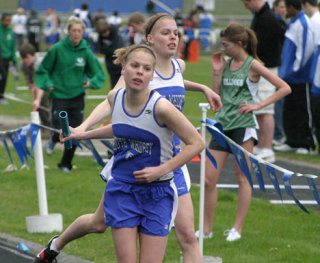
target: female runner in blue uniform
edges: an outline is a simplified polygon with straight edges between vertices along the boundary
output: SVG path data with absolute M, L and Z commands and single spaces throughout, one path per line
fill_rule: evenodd
M 177 207 L 177 197 L 176 186 L 173 180 L 173 170 L 185 164 L 204 149 L 204 143 L 194 127 L 183 114 L 157 92 L 149 88 L 149 83 L 152 79 L 156 59 L 156 55 L 150 47 L 145 45 L 137 45 L 117 51 L 117 58 L 122 64 L 122 73 L 125 83 L 125 88 L 121 88 L 108 94 L 108 100 L 112 109 L 112 125 L 85 132 L 77 132 L 62 141 L 73 139 L 79 140 L 94 138 L 114 138 L 114 159 L 111 174 L 106 185 L 104 207 L 106 224 L 112 228 L 112 234 L 118 262 L 136 262 L 137 255 L 136 240 L 139 233 L 140 249 L 139 262 L 162 262 L 164 255 L 168 235 L 172 226 Z M 174 146 L 173 139 L 173 131 L 184 142 L 185 146 L 179 153 L 172 158 Z
M 210 105 L 212 110 L 219 111 L 222 105 L 218 95 L 205 85 L 184 80 L 182 75 L 185 69 L 185 64 L 183 60 L 174 58 L 178 47 L 178 29 L 174 18 L 167 14 L 157 14 L 149 18 L 146 27 L 146 39 L 157 55 L 157 60 L 153 79 L 150 83 L 150 87 L 166 97 L 170 101 L 181 111 L 185 100 L 185 89 L 193 91 L 200 91 L 204 93 Z M 177 186 L 179 198 L 179 205 L 175 222 L 175 233 L 179 242 L 183 255 L 184 262 L 202 262 L 199 248 L 194 229 L 194 215 L 191 197 L 189 192 L 190 184 L 189 174 L 187 172 L 186 166 L 183 166 L 175 171 L 175 182 L 180 184 Z M 83 215 L 79 217 L 58 237 L 53 237 L 48 244 L 38 255 L 42 254 L 44 258 L 55 258 L 66 244 L 89 233 L 103 233 L 106 228 L 104 221 L 103 203 L 104 195 L 95 213 Z M 84 122 L 75 130 L 84 131 L 96 124 L 110 114 L 111 108 L 107 99 L 98 105 Z M 110 160 L 101 174 L 106 176 L 112 165 Z M 118 82 L 114 90 L 125 85 L 123 77 L 121 77 Z M 175 142 L 175 153 L 179 152 L 179 141 L 176 137 Z

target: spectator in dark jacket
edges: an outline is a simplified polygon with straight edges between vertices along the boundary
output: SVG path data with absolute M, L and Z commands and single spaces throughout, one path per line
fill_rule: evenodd
M 271 70 L 274 74 L 278 74 L 278 68 L 281 63 L 281 51 L 282 41 L 280 25 L 266 1 L 262 0 L 243 0 L 244 6 L 254 14 L 254 16 L 251 24 L 251 28 L 255 33 L 258 41 L 257 50 L 257 54 L 267 68 Z M 271 104 L 255 112 L 259 126 L 258 145 L 254 148 L 254 153 L 267 161 L 271 162 L 275 162 L 275 155 L 272 149 L 272 143 L 274 131 L 274 104 Z M 256 101 L 259 102 L 272 95 L 275 91 L 275 87 L 263 78 L 260 78 Z
M 119 32 L 117 27 L 110 25 L 105 19 L 101 19 L 96 22 L 96 29 L 99 35 L 98 40 L 97 47 L 99 52 L 105 56 L 105 65 L 108 72 L 110 76 L 110 80 L 111 88 L 113 88 L 121 75 L 121 66 L 113 63 L 114 58 L 113 56 L 116 49 L 120 48 L 125 46 L 124 42 Z
M 40 49 L 39 49 L 41 30 L 41 26 L 42 26 L 40 18 L 39 18 L 37 13 L 35 10 L 31 10 L 30 13 L 30 15 L 27 20 L 27 28 L 28 42 L 34 46 L 36 52 L 39 52 Z

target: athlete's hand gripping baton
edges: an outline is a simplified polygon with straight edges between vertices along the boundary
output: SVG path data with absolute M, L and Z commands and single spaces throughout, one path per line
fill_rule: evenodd
M 71 133 L 69 127 L 68 115 L 66 111 L 60 111 L 59 114 L 60 121 L 62 132 L 64 137 L 66 137 L 70 136 Z M 72 140 L 70 140 L 65 142 L 64 141 L 64 145 L 66 149 L 71 149 L 72 147 Z

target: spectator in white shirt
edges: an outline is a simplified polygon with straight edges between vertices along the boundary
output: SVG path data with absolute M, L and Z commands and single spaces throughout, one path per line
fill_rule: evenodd
M 17 10 L 17 13 L 12 16 L 12 20 L 11 22 L 15 37 L 16 41 L 17 48 L 21 48 L 19 47 L 25 42 L 27 30 L 26 31 L 27 17 L 23 8 L 19 7 Z
M 112 25 L 118 28 L 120 27 L 122 23 L 122 19 L 119 15 L 118 11 L 114 11 L 111 16 L 107 18 L 107 22 Z

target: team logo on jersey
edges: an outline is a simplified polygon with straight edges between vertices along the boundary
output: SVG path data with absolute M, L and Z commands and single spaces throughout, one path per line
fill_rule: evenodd
M 80 57 L 79 56 L 76 60 L 76 66 L 81 66 L 81 67 L 85 65 L 85 63 L 84 58 Z
M 145 112 L 145 114 L 151 114 L 152 112 L 152 110 L 148 109 L 146 109 Z
M 126 155 L 125 156 L 126 161 L 127 160 L 133 158 L 134 157 L 134 153 L 130 152 L 132 151 L 127 151 Z
M 115 137 L 114 144 L 114 151 L 121 151 L 123 152 L 122 157 L 123 155 L 125 159 L 132 159 L 132 158 L 141 154 L 145 154 L 151 157 L 153 144 L 152 142 L 145 142 L 137 140 L 132 139 L 116 138 Z
M 223 84 L 226 86 L 235 86 L 239 87 L 243 86 L 244 82 L 244 79 L 236 79 L 228 78 L 224 78 L 223 80 Z

